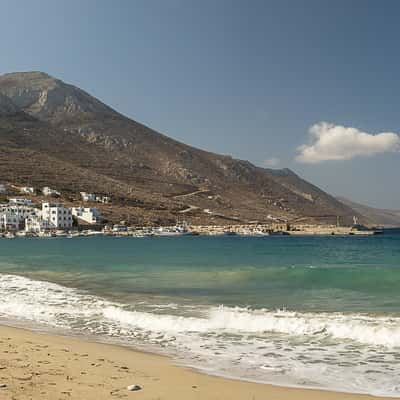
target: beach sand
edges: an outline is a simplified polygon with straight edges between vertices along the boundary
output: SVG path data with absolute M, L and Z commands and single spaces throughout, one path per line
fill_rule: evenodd
M 268 400 L 317 400 L 372 399 L 372 396 L 346 394 L 323 391 L 276 387 L 271 385 L 251 383 L 210 376 L 174 365 L 168 358 L 116 346 L 89 342 L 75 338 L 37 333 L 26 330 L 0 326 L 0 387 L 0 400 L 16 400 L 35 399 L 46 400 L 71 399 L 84 400 L 123 399 L 158 400 L 189 400 L 194 399 L 217 400 Z M 134 392 L 128 391 L 127 386 L 133 384 L 141 385 L 142 389 Z

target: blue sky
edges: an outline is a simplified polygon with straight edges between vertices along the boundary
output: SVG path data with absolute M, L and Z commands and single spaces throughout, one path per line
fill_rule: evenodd
M 42 70 L 84 89 L 121 112 L 172 137 L 198 147 L 248 160 L 256 164 L 291 168 L 302 176 L 331 193 L 345 196 L 374 206 L 400 208 L 400 157 L 395 136 L 370 137 L 383 131 L 396 135 L 400 130 L 400 92 L 398 40 L 400 36 L 400 2 L 387 0 L 383 2 L 363 0 L 344 1 L 314 0 L 301 1 L 233 0 L 134 0 L 104 1 L 100 0 L 38 1 L 0 0 L 0 73 L 27 70 Z M 317 131 L 321 134 L 310 139 L 309 128 L 323 121 L 330 123 L 331 128 Z M 305 151 L 309 154 L 319 152 L 312 160 L 299 157 L 298 147 L 311 143 L 313 147 Z

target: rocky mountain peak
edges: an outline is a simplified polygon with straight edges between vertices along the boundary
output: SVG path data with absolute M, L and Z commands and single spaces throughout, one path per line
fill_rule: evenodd
M 45 73 L 37 71 L 31 72 L 21 72 L 5 74 L 0 77 L 0 93 L 6 96 L 18 107 L 27 113 L 40 119 L 51 121 L 56 121 L 70 117 L 93 115 L 109 116 L 115 114 L 113 110 L 90 95 L 77 87 L 68 84 Z

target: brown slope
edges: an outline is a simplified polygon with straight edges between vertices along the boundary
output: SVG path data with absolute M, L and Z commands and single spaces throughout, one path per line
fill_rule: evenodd
M 346 215 L 346 223 L 349 223 L 349 217 L 356 216 L 364 223 L 370 222 L 361 214 L 353 208 L 349 209 L 350 206 L 333 197 L 316 186 L 306 181 L 289 169 L 276 170 L 266 169 L 266 172 L 271 175 L 274 179 L 285 187 L 314 204 L 320 211 L 324 210 L 326 220 L 332 221 L 338 216 Z M 324 218 L 323 214 L 319 214 L 322 220 Z M 331 215 L 332 211 L 334 211 L 334 215 Z
M 0 117 L 3 116 L 8 116 L 13 115 L 21 111 L 20 110 L 14 103 L 13 103 L 11 99 L 1 93 L 0 94 Z
M 184 216 L 195 221 L 215 222 L 219 219 L 203 212 L 206 208 L 217 214 L 240 219 L 244 221 L 255 220 L 266 221 L 268 214 L 290 220 L 302 217 L 311 221 L 332 222 L 340 214 L 345 222 L 351 223 L 352 210 L 321 191 L 315 197 L 316 188 L 310 185 L 305 189 L 312 190 L 311 198 L 298 189 L 304 182 L 295 175 L 282 179 L 276 174 L 257 167 L 247 162 L 193 148 L 169 138 L 121 115 L 80 89 L 39 72 L 6 74 L 0 77 L 0 92 L 24 112 L 23 117 L 3 117 L 0 126 L 0 138 L 5 149 L 10 148 L 32 152 L 43 160 L 52 159 L 64 165 L 54 173 L 50 161 L 42 161 L 43 166 L 41 172 L 34 166 L 22 176 L 32 182 L 44 182 L 57 188 L 61 179 L 64 192 L 75 193 L 84 190 L 112 193 L 117 205 L 136 201 L 154 205 L 146 208 L 144 213 L 152 217 L 152 206 L 156 210 L 162 209 L 168 219 L 180 215 L 178 211 L 194 205 L 199 210 Z M 5 151 L 2 158 L 11 166 L 17 162 L 16 154 Z M 7 179 L 4 167 L 0 171 L 0 179 Z M 94 178 L 82 178 L 82 170 L 87 174 Z
M 350 200 L 343 197 L 338 197 L 338 200 L 344 204 L 352 208 L 369 220 L 371 224 L 379 226 L 392 227 L 400 227 L 400 210 L 379 209 L 377 208 L 367 206 Z

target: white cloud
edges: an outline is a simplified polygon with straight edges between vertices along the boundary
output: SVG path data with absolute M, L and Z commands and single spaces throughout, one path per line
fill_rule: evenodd
M 280 159 L 275 157 L 271 157 L 273 158 L 269 158 L 263 161 L 262 165 L 265 167 L 277 167 L 280 163 Z
M 349 160 L 357 156 L 369 156 L 380 153 L 400 151 L 400 137 L 397 133 L 386 132 L 375 134 L 370 134 L 351 127 L 346 127 L 325 122 L 321 122 L 312 126 L 309 130 L 311 140 L 310 144 L 301 146 L 297 148 L 298 153 L 296 160 L 302 163 L 317 163 L 330 160 Z

